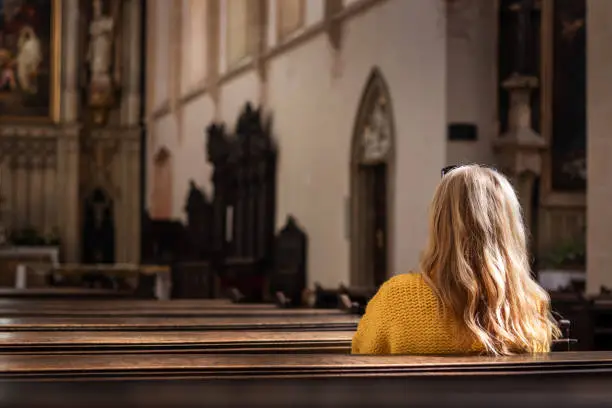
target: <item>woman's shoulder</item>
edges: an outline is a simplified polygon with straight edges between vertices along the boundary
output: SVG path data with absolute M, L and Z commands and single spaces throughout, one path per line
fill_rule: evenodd
M 431 292 L 431 290 L 425 281 L 421 273 L 415 272 L 409 272 L 396 275 L 387 280 L 381 287 L 381 291 L 383 291 L 390 295 L 396 295 L 411 292 L 411 293 L 418 292 Z

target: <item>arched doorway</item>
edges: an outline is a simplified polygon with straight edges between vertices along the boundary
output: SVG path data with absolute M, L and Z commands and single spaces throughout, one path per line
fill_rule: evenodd
M 156 219 L 170 219 L 172 215 L 172 162 L 170 152 L 164 146 L 155 154 L 154 161 L 153 190 L 151 206 L 151 218 Z
M 351 271 L 350 280 L 352 286 L 378 286 L 384 282 L 390 274 L 390 262 L 392 250 L 393 205 L 395 136 L 392 104 L 388 87 L 380 71 L 376 67 L 370 75 L 361 99 L 357 115 L 352 139 L 351 164 L 351 232 L 350 237 Z

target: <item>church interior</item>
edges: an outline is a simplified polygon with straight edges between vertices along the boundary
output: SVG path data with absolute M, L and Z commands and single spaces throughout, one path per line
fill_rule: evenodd
M 503 393 L 507 406 L 533 405 L 538 394 L 560 408 L 579 401 L 612 402 L 612 391 L 604 384 L 612 378 L 612 186 L 612 139 L 607 135 L 612 121 L 612 47 L 612 0 L 0 0 L 0 405 L 17 406 L 81 405 L 92 401 L 127 405 L 284 405 L 302 403 L 446 406 L 452 403 L 489 406 Z M 351 340 L 366 306 L 382 284 L 395 275 L 416 270 L 428 235 L 428 209 L 444 166 L 472 163 L 492 166 L 510 179 L 520 201 L 528 231 L 532 275 L 548 293 L 563 335 L 546 357 L 491 358 L 487 357 L 351 356 Z

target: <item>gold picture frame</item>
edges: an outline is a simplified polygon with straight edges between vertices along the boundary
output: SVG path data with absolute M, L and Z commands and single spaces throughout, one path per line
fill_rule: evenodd
M 38 42 L 42 61 L 29 75 L 21 74 L 17 59 L 19 51 L 14 40 L 16 33 L 11 33 L 14 39 L 10 44 L 0 43 L 0 113 L 0 123 L 10 122 L 15 123 L 56 123 L 60 122 L 61 97 L 60 93 L 62 49 L 62 0 L 39 0 L 25 4 L 19 7 L 28 7 L 28 13 L 36 13 L 46 19 L 36 27 L 28 25 L 27 21 L 20 24 L 19 43 L 24 35 L 26 41 L 31 40 Z M 36 85 L 31 85 L 30 89 L 25 89 L 25 77 L 36 78 Z M 41 92 L 38 85 L 41 81 L 44 85 Z M 0 36 L 6 39 L 9 35 Z

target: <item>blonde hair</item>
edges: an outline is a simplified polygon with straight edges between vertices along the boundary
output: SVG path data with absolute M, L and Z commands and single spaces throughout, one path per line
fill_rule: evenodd
M 477 340 L 482 343 L 487 353 L 495 355 L 507 355 L 524 352 L 548 352 L 553 339 L 559 336 L 559 330 L 551 314 L 549 296 L 531 276 L 527 244 L 527 238 L 519 202 L 512 186 L 506 178 L 496 171 L 475 165 L 469 165 L 456 168 L 443 177 L 435 193 L 430 211 L 430 232 L 429 241 L 421 261 L 421 271 L 436 293 L 444 311 L 451 314 L 459 324 L 457 328 L 461 337 L 467 341 Z

